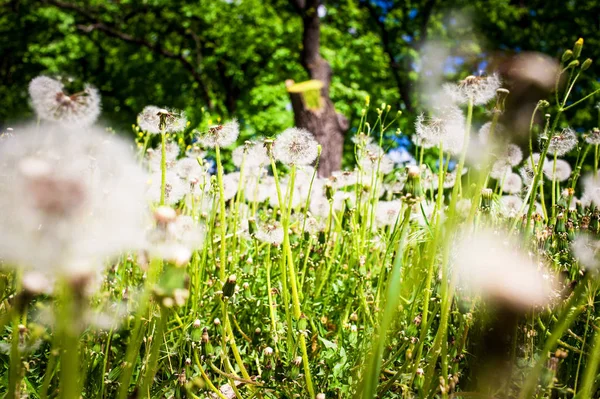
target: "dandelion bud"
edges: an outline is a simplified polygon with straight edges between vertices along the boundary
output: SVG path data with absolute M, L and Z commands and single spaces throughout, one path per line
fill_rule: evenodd
M 367 95 L 365 99 L 365 103 L 367 107 L 370 105 L 370 96 Z
M 237 279 L 236 275 L 230 275 L 228 279 L 223 286 L 222 290 L 223 292 L 223 296 L 227 298 L 232 297 L 235 292 L 236 281 Z
M 358 320 L 358 316 L 357 313 L 353 312 L 350 316 L 350 320 L 355 322 L 356 321 Z
M 287 376 L 291 379 L 295 379 L 298 375 L 300 370 L 299 369 L 301 365 L 303 360 L 302 357 L 298 356 L 291 361 L 291 366 L 292 366 Z
M 565 220 L 564 215 L 563 213 L 559 213 L 556 218 L 556 221 L 555 232 L 559 233 L 563 233 L 566 232 Z
M 306 316 L 303 314 L 302 314 L 299 319 L 297 325 L 298 329 L 300 332 L 304 332 L 307 328 L 308 326 L 308 322 Z
M 585 71 L 586 70 L 591 66 L 592 62 L 593 61 L 589 58 L 587 58 L 583 63 L 581 67 L 581 71 Z
M 546 100 L 540 100 L 538 103 L 538 107 L 541 108 L 545 108 L 549 106 L 551 104 Z
M 203 356 L 209 356 L 213 354 L 214 349 L 211 343 L 210 344 L 210 339 L 207 328 L 204 328 L 202 334 L 201 343 L 201 347 Z
M 215 318 L 213 321 L 213 323 L 215 326 L 219 326 L 221 323 L 221 322 L 219 318 Z
M 186 366 L 190 366 L 192 363 L 191 359 L 190 358 L 186 358 L 185 363 Z
M 580 64 L 578 60 L 574 60 L 572 61 L 571 61 L 567 67 L 567 69 L 571 68 L 575 68 L 576 67 L 580 65 L 578 64 Z
M 274 351 L 273 350 L 271 347 L 267 347 L 263 350 L 263 354 L 268 357 L 272 356 Z
M 569 49 L 567 49 L 563 54 L 561 58 L 562 63 L 563 62 L 566 62 L 573 58 L 573 51 Z
M 421 200 L 423 196 L 423 190 L 422 190 L 420 174 L 421 172 L 419 168 L 415 166 L 411 165 L 406 168 L 407 172 L 407 179 L 404 186 L 402 190 L 402 199 L 408 203 L 415 203 Z
M 201 327 L 201 321 L 198 319 L 196 319 L 193 323 L 193 328 L 195 328 L 196 329 Z
M 333 187 L 331 183 L 327 183 L 325 186 L 325 193 L 327 200 L 331 202 L 333 199 L 335 192 Z
M 326 395 L 324 393 L 320 393 L 316 395 L 316 399 L 326 399 Z
M 579 38 L 575 43 L 574 45 L 573 52 L 574 57 L 577 58 L 580 56 L 582 49 L 584 41 L 583 38 Z

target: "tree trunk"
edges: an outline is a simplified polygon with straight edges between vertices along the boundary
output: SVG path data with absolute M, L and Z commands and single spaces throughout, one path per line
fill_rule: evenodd
M 294 84 L 293 80 L 285 82 L 290 96 L 295 117 L 295 123 L 297 127 L 305 128 L 314 134 L 315 138 L 323 148 L 319 159 L 318 170 L 319 176 L 324 177 L 330 176 L 332 172 L 341 169 L 344 135 L 348 128 L 348 122 L 347 118 L 336 112 L 329 95 L 329 90 L 332 74 L 331 66 L 320 55 L 320 21 L 317 11 L 319 0 L 289 0 L 303 18 L 303 48 L 301 56 L 302 64 L 312 79 L 322 82 L 318 107 L 308 102 L 304 91 L 289 90 Z

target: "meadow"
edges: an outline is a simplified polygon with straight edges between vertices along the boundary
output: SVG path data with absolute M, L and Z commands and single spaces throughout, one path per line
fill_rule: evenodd
M 582 97 L 572 88 L 591 66 L 581 38 L 561 58 L 553 94 L 535 105 L 525 136 L 517 137 L 500 121 L 511 93 L 494 71 L 443 85 L 432 95 L 428 112 L 419 116 L 409 131 L 396 128 L 403 113 L 367 98 L 353 140 L 354 167 L 322 178 L 317 172 L 322 149 L 309 130 L 297 128 L 241 142 L 239 121 L 211 117 L 196 125 L 180 110 L 147 105 L 134 122 L 135 142 L 97 124 L 101 101 L 98 90 L 89 84 L 74 92 L 60 77 L 40 76 L 30 82 L 29 92 L 36 119 L 4 131 L 0 139 L 0 390 L 5 398 L 519 398 L 599 398 L 600 333 L 597 309 L 600 225 L 599 128 L 584 132 L 568 123 L 574 109 L 592 106 L 600 89 Z M 411 140 L 411 151 L 388 148 L 394 140 Z

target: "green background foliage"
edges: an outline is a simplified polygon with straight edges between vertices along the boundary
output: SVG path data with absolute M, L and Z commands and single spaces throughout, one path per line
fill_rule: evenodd
M 2 0 L 0 8 L 0 95 L 3 105 L 0 109 L 0 126 L 6 127 L 32 115 L 27 96 L 27 82 L 39 74 L 65 74 L 97 85 L 103 97 L 104 122 L 126 131 L 144 105 L 153 104 L 185 109 L 195 123 L 205 119 L 235 116 L 242 121 L 245 135 L 272 135 L 293 124 L 293 116 L 284 84 L 286 79 L 304 80 L 308 77 L 299 62 L 302 36 L 302 22 L 287 0 L 116 1 L 94 0 Z M 347 116 L 355 127 L 368 92 L 376 104 L 385 102 L 405 111 L 400 127 L 404 130 L 422 108 L 418 82 L 421 77 L 419 51 L 427 40 L 435 40 L 448 47 L 450 56 L 446 72 L 450 80 L 478 73 L 483 62 L 522 51 L 539 51 L 557 57 L 579 37 L 586 38 L 586 54 L 596 61 L 600 52 L 597 11 L 600 5 L 599 1 L 413 0 L 329 0 L 324 2 L 327 12 L 322 19 L 321 53 L 330 63 L 334 72 L 331 94 L 338 110 Z M 597 124 L 596 113 L 589 107 L 580 107 L 574 120 L 587 129 Z M 575 89 L 582 96 L 599 84 L 597 78 L 586 78 Z M 598 76 L 599 67 L 595 64 L 586 76 Z

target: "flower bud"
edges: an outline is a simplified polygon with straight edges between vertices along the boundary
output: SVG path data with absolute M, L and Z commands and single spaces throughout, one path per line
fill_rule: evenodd
M 235 292 L 236 281 L 237 279 L 236 275 L 231 275 L 227 280 L 223 286 L 222 290 L 223 292 L 223 296 L 227 298 L 232 297 Z
M 592 64 L 592 60 L 589 58 L 587 58 L 583 63 L 581 67 L 581 71 L 584 71 L 588 69 Z
M 567 49 L 563 54 L 561 58 L 562 62 L 566 62 L 573 58 L 573 51 L 569 49 Z
M 584 41 L 583 38 L 579 38 L 575 43 L 574 45 L 573 52 L 574 57 L 577 58 L 580 56 L 582 49 Z
M 572 61 L 571 61 L 567 67 L 567 69 L 571 68 L 575 68 L 576 67 L 580 65 L 578 64 L 580 64 L 578 60 L 574 60 Z

